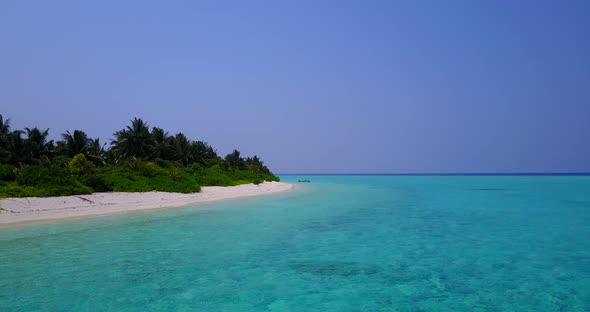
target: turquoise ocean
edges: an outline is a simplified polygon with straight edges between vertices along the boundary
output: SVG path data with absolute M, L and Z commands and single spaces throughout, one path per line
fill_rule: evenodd
M 284 182 L 295 182 L 299 188 L 291 192 L 182 208 L 151 211 L 0 229 L 0 311 L 344 311 L 590 311 L 590 176 L 286 176 L 281 177 Z M 310 179 L 311 183 L 296 183 L 299 179 Z

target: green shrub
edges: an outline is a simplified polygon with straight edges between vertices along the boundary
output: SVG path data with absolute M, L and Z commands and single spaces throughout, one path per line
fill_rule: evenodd
M 204 169 L 204 168 L 200 163 L 196 163 L 196 162 L 191 165 L 190 169 L 195 172 L 198 172 Z
M 77 154 L 68 164 L 68 168 L 71 173 L 75 175 L 80 175 L 89 174 L 93 173 L 95 169 L 95 165 L 92 162 L 88 161 L 84 154 Z
M 1 192 L 8 192 L 2 196 L 12 197 L 16 195 L 8 195 L 20 193 L 24 196 L 62 196 L 80 194 L 87 194 L 92 193 L 92 189 L 84 185 L 74 177 L 70 175 L 65 168 L 59 168 L 30 165 L 26 165 L 16 170 L 16 183 L 5 186 Z
M 36 196 L 35 194 L 36 188 L 32 187 L 26 187 L 18 185 L 16 182 L 10 182 L 0 186 L 0 198 L 15 197 L 31 197 Z
M 12 165 L 4 164 L 0 164 L 0 181 L 14 181 L 16 177 L 15 173 L 16 167 Z
M 27 165 L 17 168 L 5 165 L 0 165 L 0 175 L 6 179 L 0 185 L 0 197 L 49 196 L 81 194 L 110 191 L 121 192 L 135 192 L 158 191 L 190 193 L 199 192 L 202 186 L 230 186 L 250 183 L 259 184 L 265 181 L 278 181 L 278 178 L 270 173 L 258 173 L 251 170 L 241 170 L 229 167 L 225 168 L 217 164 L 207 167 L 197 163 L 187 168 L 174 167 L 171 162 L 161 161 L 148 162 L 140 160 L 133 160 L 116 167 L 94 167 L 83 155 L 78 154 L 70 161 L 66 158 L 56 157 L 48 166 Z
M 50 170 L 46 167 L 29 165 L 25 165 L 15 171 L 15 175 L 16 181 L 19 185 L 24 186 L 37 186 L 46 183 L 50 176 Z
M 70 159 L 65 156 L 56 156 L 51 160 L 51 164 L 50 167 L 55 168 L 67 168 L 70 161 Z
M 147 177 L 153 177 L 159 174 L 162 170 L 162 168 L 152 162 L 147 162 L 143 168 L 142 169 L 142 174 Z
M 80 181 L 85 185 L 89 187 L 95 192 L 106 192 L 113 191 L 113 190 L 112 186 L 107 183 L 102 175 L 88 175 L 80 178 Z
M 71 183 L 65 184 L 46 185 L 38 186 L 22 186 L 15 182 L 10 182 L 0 185 L 0 198 L 13 197 L 37 197 L 60 196 L 64 196 L 82 194 L 88 194 L 92 193 L 92 189 L 81 184 L 71 181 Z
M 198 184 L 205 186 L 227 186 L 236 185 L 236 183 L 229 177 L 228 173 L 224 170 L 218 165 L 215 165 L 211 167 L 203 170 L 196 174 L 195 173 L 195 178 Z
M 166 169 L 175 167 L 174 163 L 170 161 L 158 158 L 154 160 L 154 163 L 160 167 Z
M 221 166 L 220 167 L 225 163 L 223 159 L 219 158 L 210 158 L 212 159 L 207 159 L 203 160 L 203 166 L 207 168 L 210 168 L 217 165 L 217 166 Z
M 146 176 L 146 168 L 152 165 L 143 166 L 142 170 L 136 170 L 129 168 L 118 168 L 102 174 L 106 186 L 116 192 L 135 192 L 158 191 L 189 193 L 200 191 L 200 186 L 192 176 L 183 170 L 178 168 L 165 169 L 157 166 L 153 167 L 149 177 Z

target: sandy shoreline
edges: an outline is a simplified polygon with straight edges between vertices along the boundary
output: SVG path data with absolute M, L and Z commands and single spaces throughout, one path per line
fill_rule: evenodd
M 65 219 L 121 213 L 142 210 L 177 207 L 200 203 L 277 193 L 292 190 L 295 186 L 291 184 L 279 182 L 265 182 L 259 185 L 250 184 L 228 187 L 211 186 L 202 188 L 201 192 L 190 194 L 160 192 L 130 193 L 96 193 L 88 195 L 80 195 L 59 197 L 37 198 L 11 198 L 0 200 L 0 227 L 45 222 Z

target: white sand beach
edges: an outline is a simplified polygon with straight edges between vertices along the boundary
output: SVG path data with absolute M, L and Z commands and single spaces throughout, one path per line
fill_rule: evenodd
M 201 192 L 188 194 L 160 192 L 128 193 L 118 192 L 43 198 L 11 198 L 0 200 L 0 227 L 65 219 L 109 214 L 124 213 L 133 211 L 164 208 L 179 207 L 188 205 L 230 199 L 271 194 L 292 190 L 295 186 L 291 184 L 279 182 L 265 182 L 258 185 L 251 184 L 227 187 L 214 186 L 202 187 Z

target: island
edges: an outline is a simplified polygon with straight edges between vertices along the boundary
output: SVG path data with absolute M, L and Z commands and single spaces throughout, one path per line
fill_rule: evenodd
M 110 144 L 104 143 L 97 138 L 91 138 L 82 130 L 67 131 L 61 135 L 61 140 L 49 140 L 49 129 L 27 128 L 20 130 L 11 130 L 10 120 L 0 115 L 0 224 L 83 216 L 134 210 L 181 206 L 201 202 L 273 193 L 292 189 L 292 185 L 284 183 L 265 166 L 262 160 L 256 155 L 244 158 L 237 149 L 221 158 L 214 148 L 204 141 L 192 141 L 181 132 L 171 135 L 162 128 L 152 127 L 140 118 L 132 119 L 130 125 L 114 133 Z

